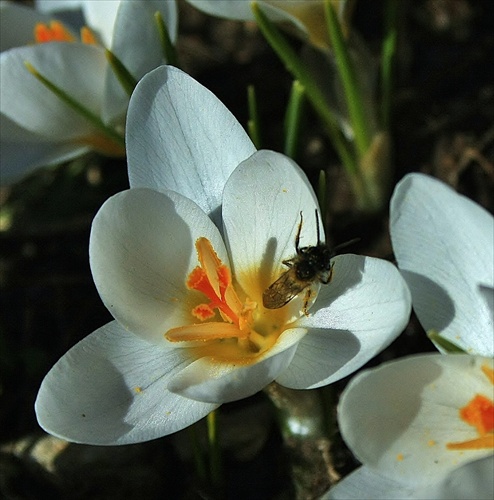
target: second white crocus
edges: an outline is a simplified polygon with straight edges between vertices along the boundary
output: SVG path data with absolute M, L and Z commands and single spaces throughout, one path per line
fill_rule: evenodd
M 324 499 L 384 498 L 389 499 L 460 499 L 464 498 L 491 499 L 494 493 L 494 364 L 493 359 L 481 356 L 428 354 L 409 357 L 384 364 L 375 369 L 365 371 L 353 378 L 343 394 L 338 409 L 338 419 L 343 437 L 354 454 L 364 465 L 331 490 Z
M 393 248 L 400 269 L 411 290 L 414 311 L 425 330 L 436 332 L 468 353 L 494 357 L 494 217 L 478 204 L 459 194 L 442 182 L 429 176 L 415 173 L 407 175 L 397 186 L 391 200 L 390 215 L 390 229 Z
M 105 56 L 105 47 L 109 48 L 124 64 L 136 81 L 164 61 L 160 38 L 154 17 L 155 12 L 160 12 L 173 41 L 176 36 L 177 13 L 175 1 L 141 0 L 132 2 L 120 1 L 79 2 L 84 10 L 85 20 L 95 37 L 87 37 L 84 44 L 70 25 L 51 24 L 47 13 L 40 12 L 7 1 L 0 4 L 2 41 L 2 52 L 0 58 L 0 112 L 2 159 L 1 183 L 14 183 L 36 167 L 58 163 L 75 157 L 92 149 L 108 155 L 125 155 L 123 140 L 125 120 L 129 97 L 117 79 Z M 26 61 L 43 76 L 85 107 L 116 135 L 107 134 L 93 122 L 73 109 L 40 82 L 26 67 Z M 40 38 L 55 41 L 59 35 L 63 41 L 32 44 L 35 39 L 34 30 L 41 30 L 46 36 Z M 43 2 L 41 6 L 51 6 L 50 2 Z
M 131 99 L 127 128 L 130 190 L 115 195 L 102 206 L 93 223 L 90 244 L 91 270 L 101 298 L 115 319 L 73 347 L 46 376 L 36 402 L 37 419 L 48 432 L 72 441 L 101 444 L 123 444 L 153 439 L 184 428 L 223 403 L 250 396 L 274 381 L 294 389 L 316 388 L 333 382 L 353 372 L 387 345 L 405 328 L 410 310 L 409 292 L 397 269 L 387 261 L 355 255 L 335 256 L 332 282 L 321 287 L 306 316 L 303 311 L 304 293 L 280 309 L 268 310 L 262 306 L 262 293 L 286 268 L 281 262 L 295 255 L 295 235 L 303 212 L 301 246 L 317 244 L 315 212 L 319 208 L 312 187 L 302 170 L 288 157 L 269 151 L 256 151 L 244 130 L 217 98 L 186 74 L 172 67 L 161 67 L 143 77 Z
M 331 490 L 325 498 L 344 499 L 367 497 L 429 499 L 493 498 L 494 490 L 494 375 L 492 358 L 494 354 L 493 306 L 494 274 L 494 219 L 487 211 L 438 180 L 422 174 L 408 174 L 397 186 L 391 200 L 390 217 L 391 238 L 399 267 L 411 290 L 414 309 L 425 331 L 433 331 L 472 355 L 429 355 L 412 357 L 384 364 L 377 369 L 365 372 L 354 378 L 343 393 L 339 408 L 338 419 L 343 437 L 353 452 L 364 465 Z M 438 341 L 438 348 L 444 351 L 444 341 Z

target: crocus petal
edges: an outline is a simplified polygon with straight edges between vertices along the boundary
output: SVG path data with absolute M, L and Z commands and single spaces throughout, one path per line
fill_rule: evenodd
M 42 12 L 49 12 L 49 13 L 62 11 L 67 10 L 71 10 L 80 9 L 84 3 L 93 3 L 86 0 L 35 0 L 36 9 Z
M 127 144 L 130 187 L 146 187 L 175 190 L 193 200 L 209 215 L 220 206 L 224 184 L 236 166 L 255 152 L 255 148 L 244 130 L 227 108 L 209 91 L 185 73 L 173 67 L 160 67 L 149 73 L 140 81 L 130 100 L 127 124 Z
M 222 212 L 226 237 L 236 278 L 241 285 L 250 293 L 259 289 L 259 281 L 264 291 L 287 268 L 281 261 L 295 256 L 295 237 L 301 220 L 300 213 L 303 212 L 303 223 L 300 241 L 300 247 L 317 244 L 317 229 L 315 213 L 318 206 L 314 192 L 305 174 L 292 160 L 281 154 L 270 151 L 259 151 L 243 162 L 229 178 L 224 190 Z M 259 301 L 263 298 L 253 296 L 253 300 Z M 321 227 L 321 239 L 325 238 Z M 253 272 L 253 267 L 257 267 L 257 272 Z
M 322 500 L 360 500 L 364 498 L 372 498 L 386 500 L 411 499 L 420 500 L 462 500 L 467 499 L 490 500 L 494 497 L 494 456 L 466 464 L 452 472 L 445 479 L 429 485 L 416 486 L 403 484 L 391 478 L 384 477 L 367 467 L 361 467 L 344 479 L 320 499 Z
M 407 484 L 432 483 L 443 479 L 447 474 L 461 465 L 492 454 L 493 450 L 488 447 L 476 449 L 472 446 L 465 449 L 453 449 L 452 445 L 472 441 L 480 436 L 475 427 L 462 420 L 460 410 L 465 407 L 479 394 L 492 399 L 493 385 L 486 372 L 493 369 L 493 359 L 478 356 L 433 354 L 415 356 L 383 364 L 379 368 L 362 372 L 353 379 L 345 390 L 340 400 L 338 417 L 342 436 L 358 459 L 381 474 Z
M 0 140 L 1 154 L 0 185 L 15 183 L 37 167 L 57 164 L 76 157 L 86 152 L 90 148 L 70 142 L 51 141 L 44 137 L 26 130 L 20 127 L 5 116 L 0 114 L 1 142 Z
M 469 353 L 494 356 L 493 329 L 493 317 L 480 291 L 480 286 L 494 287 L 494 219 L 488 212 L 470 200 L 458 194 L 442 182 L 421 174 L 409 174 L 397 185 L 391 203 L 391 237 L 398 264 L 411 290 L 414 309 L 425 331 L 434 330 Z
M 411 308 L 410 294 L 406 285 L 397 268 L 390 263 L 381 259 L 345 254 L 334 258 L 332 279 L 329 284 L 321 286 L 317 299 L 310 311 L 309 317 L 302 316 L 296 326 L 308 328 L 308 333 L 301 341 L 289 369 L 276 380 L 281 384 L 295 389 L 316 388 L 336 381 L 353 372 L 390 344 L 403 330 L 408 322 Z
M 98 0 L 97 2 L 91 1 L 83 1 L 81 5 L 87 25 L 96 32 L 105 46 L 109 48 L 111 47 L 112 39 L 116 25 L 117 14 L 123 3 L 128 3 L 120 0 Z M 144 2 L 137 2 L 141 7 L 146 3 Z
M 160 37 L 154 16 L 156 12 L 160 13 L 167 27 L 171 40 L 176 41 L 178 19 L 176 1 L 153 0 L 144 2 L 121 2 L 116 16 L 112 39 L 110 48 L 130 72 L 135 79 L 139 80 L 147 73 L 165 62 Z M 125 115 L 129 101 L 129 97 L 109 66 L 105 87 L 104 107 L 102 113 L 104 121 L 110 123 L 119 123 Z M 94 11 L 102 2 L 89 2 Z
M 275 345 L 262 357 L 254 364 L 246 366 L 237 365 L 232 362 L 228 363 L 222 363 L 213 358 L 202 358 L 184 368 L 171 382 L 168 387 L 169 390 L 185 397 L 200 401 L 218 404 L 238 400 L 252 395 L 259 391 L 274 380 L 289 364 L 295 352 L 298 342 L 307 332 L 303 329 L 292 329 L 282 334 Z
M 28 62 L 40 73 L 94 113 L 99 114 L 103 89 L 106 62 L 104 51 L 98 47 L 75 43 L 54 42 L 35 46 L 16 48 L 0 54 L 0 105 L 1 113 L 25 129 L 51 139 L 60 141 L 84 137 L 97 133 L 92 124 L 85 118 L 72 109 L 28 72 L 24 62 Z
M 2 52 L 11 48 L 18 47 L 23 45 L 32 44 L 34 41 L 34 28 L 37 23 L 42 22 L 49 22 L 51 17 L 43 14 L 33 9 L 17 3 L 2 1 L 0 4 L 0 51 Z
M 215 409 L 216 405 L 201 403 L 170 393 L 167 389 L 168 380 L 189 362 L 185 356 L 186 350 L 168 349 L 164 346 L 158 347 L 142 340 L 127 331 L 116 322 L 112 322 L 99 329 L 77 344 L 58 361 L 44 379 L 36 399 L 35 408 L 39 424 L 50 434 L 75 442 L 102 445 L 115 445 L 135 443 L 154 439 L 183 429 Z
M 228 265 L 228 257 L 220 235 L 216 227 L 201 209 L 190 200 L 174 192 L 161 193 L 145 188 L 136 188 L 117 194 L 106 201 L 95 217 L 91 232 L 89 251 L 91 268 L 96 286 L 104 303 L 116 319 L 125 327 L 150 341 L 161 344 L 165 342 L 164 335 L 168 329 L 190 323 L 192 318 L 190 312 L 194 305 L 191 301 L 194 297 L 186 287 L 186 279 L 191 270 L 198 265 L 195 242 L 200 236 L 208 238 L 221 260 Z

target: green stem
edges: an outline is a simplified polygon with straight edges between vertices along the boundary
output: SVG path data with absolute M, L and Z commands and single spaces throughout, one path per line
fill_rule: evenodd
M 393 62 L 396 49 L 397 37 L 397 26 L 398 0 L 387 0 L 385 7 L 385 32 L 381 54 L 381 125 L 383 130 L 388 130 L 391 110 L 391 98 L 393 83 Z
M 285 38 L 281 33 L 262 11 L 256 1 L 252 3 L 252 10 L 255 18 L 260 30 L 287 68 L 305 89 L 308 98 L 316 111 L 322 119 L 331 140 L 349 174 L 355 176 L 358 171 L 358 163 L 354 157 L 351 146 L 346 140 L 340 128 L 337 120 L 328 106 L 323 93 L 313 78 L 303 62 L 297 55 Z
M 95 114 L 86 107 L 70 96 L 64 91 L 37 71 L 29 62 L 25 61 L 25 65 L 29 72 L 34 76 L 63 102 L 79 114 L 88 120 L 95 128 L 99 129 L 102 133 L 119 146 L 125 148 L 125 142 L 124 137 L 103 122 L 100 117 Z
M 197 429 L 197 425 L 195 424 L 188 427 L 187 432 L 188 432 L 192 450 L 196 471 L 198 477 L 202 482 L 206 482 L 207 478 L 206 468 L 204 458 L 201 452 L 198 437 Z
M 207 415 L 208 440 L 209 446 L 209 459 L 211 484 L 217 489 L 221 487 L 222 483 L 221 456 L 221 452 L 217 432 L 217 410 L 214 410 Z
M 333 484 L 340 478 L 334 468 L 330 451 L 331 443 L 324 405 L 318 390 L 295 390 L 286 388 L 274 382 L 266 387 L 265 391 L 277 410 L 277 415 L 285 445 L 288 449 L 292 471 L 292 477 L 296 490 L 297 499 L 318 498 Z
M 260 121 L 259 117 L 257 101 L 255 89 L 254 85 L 249 85 L 247 89 L 248 107 L 249 112 L 248 129 L 249 134 L 252 141 L 257 149 L 261 149 Z
M 160 12 L 156 11 L 154 15 L 160 38 L 161 41 L 163 57 L 168 65 L 172 65 L 179 68 L 178 59 L 175 47 L 169 35 L 169 32 L 167 27 Z
M 294 80 L 292 86 L 285 117 L 285 134 L 284 153 L 291 158 L 295 158 L 297 153 L 300 135 L 301 120 L 302 118 L 305 101 L 305 88 L 298 80 Z
M 372 138 L 368 125 L 369 120 L 367 119 L 362 97 L 362 93 L 355 69 L 350 57 L 337 15 L 330 0 L 326 0 L 325 5 L 326 20 L 329 34 L 339 74 L 342 81 L 349 113 L 350 119 L 354 133 L 356 146 L 360 157 L 364 156 L 370 146 Z

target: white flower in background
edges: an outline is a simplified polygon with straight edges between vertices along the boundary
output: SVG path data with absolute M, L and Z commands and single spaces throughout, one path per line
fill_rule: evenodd
M 494 221 L 492 216 L 479 206 L 432 177 L 417 173 L 407 175 L 396 187 L 391 201 L 390 218 L 391 239 L 399 267 L 411 290 L 413 307 L 425 331 L 435 331 L 467 352 L 490 357 L 462 355 L 435 355 L 417 356 L 385 364 L 376 369 L 362 373 L 353 379 L 342 395 L 338 415 L 342 435 L 355 455 L 364 465 L 328 492 L 325 499 L 389 498 L 438 499 L 491 499 L 494 495 L 494 375 L 492 368 L 494 351 L 493 309 L 494 263 Z
M 292 27 L 300 37 L 319 49 L 327 49 L 330 44 L 324 10 L 324 0 L 259 0 L 257 3 L 272 21 L 283 23 Z M 251 21 L 255 20 L 252 10 L 252 0 L 186 0 L 198 9 L 214 16 L 235 20 Z M 343 28 L 346 32 L 353 8 L 354 0 L 332 0 L 331 2 L 342 24 Z
M 411 290 L 413 309 L 426 332 L 433 330 L 468 353 L 494 357 L 494 217 L 484 209 L 466 197 L 462 196 L 440 181 L 422 174 L 414 173 L 406 176 L 396 187 L 391 201 L 390 214 L 390 229 L 393 248 L 400 269 Z
M 216 97 L 186 74 L 172 67 L 161 67 L 146 75 L 138 85 L 128 106 L 127 137 L 130 189 L 107 200 L 94 219 L 90 241 L 90 265 L 99 294 L 115 319 L 79 343 L 58 361 L 43 381 L 36 403 L 37 420 L 46 431 L 72 441 L 99 444 L 125 444 L 153 439 L 179 430 L 195 422 L 223 403 L 253 395 L 274 380 L 288 388 L 305 389 L 324 386 L 353 372 L 391 342 L 406 326 L 410 310 L 409 291 L 395 266 L 383 260 L 355 255 L 335 256 L 332 282 L 315 289 L 307 315 L 303 314 L 304 292 L 281 309 L 264 309 L 262 293 L 286 268 L 281 262 L 295 255 L 295 237 L 302 212 L 304 216 L 300 246 L 317 244 L 315 212 L 318 207 L 312 187 L 301 169 L 288 157 L 269 151 L 257 151 L 241 126 Z
M 328 492 L 324 499 L 397 498 L 431 499 L 492 499 L 494 494 L 494 363 L 492 358 L 462 354 L 454 355 L 429 354 L 410 357 L 382 364 L 379 368 L 364 371 L 353 378 L 343 393 L 338 408 L 338 418 L 342 436 L 354 454 L 364 465 Z
M 1 183 L 14 182 L 36 167 L 63 162 L 93 149 L 108 155 L 125 155 L 123 144 L 107 136 L 92 122 L 70 107 L 39 81 L 26 67 L 26 61 L 38 72 L 84 106 L 123 137 L 126 112 L 129 98 L 107 61 L 104 48 L 109 48 L 122 62 L 136 80 L 152 69 L 163 63 L 163 53 L 154 14 L 159 11 L 167 26 L 172 40 L 176 39 L 177 11 L 175 1 L 138 0 L 134 1 L 92 1 L 80 2 L 86 25 L 79 34 L 76 28 L 49 17 L 47 13 L 9 2 L 0 3 L 1 52 L 0 57 L 0 115 L 2 159 L 1 164 Z M 39 8 L 54 7 L 74 7 L 75 2 L 48 2 L 39 2 Z

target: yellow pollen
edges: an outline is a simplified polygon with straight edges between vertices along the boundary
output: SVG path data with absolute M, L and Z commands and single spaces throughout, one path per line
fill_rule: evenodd
M 403 461 L 404 459 L 404 455 L 401 453 L 400 453 L 396 456 L 396 460 L 399 461 Z
M 287 323 L 283 320 L 285 312 L 274 311 L 267 315 L 260 313 L 256 302 L 246 296 L 241 299 L 235 289 L 230 268 L 221 261 L 210 242 L 206 237 L 199 237 L 195 243 L 199 264 L 191 271 L 186 280 L 186 286 L 191 292 L 191 300 L 197 300 L 197 295 L 193 292 L 199 292 L 205 300 L 191 307 L 191 317 L 200 321 L 172 328 L 165 333 L 165 338 L 171 342 L 195 342 L 194 346 L 189 348 L 196 350 L 198 357 L 208 356 L 223 362 L 233 362 L 237 364 L 249 364 L 255 361 L 256 357 L 272 347 L 283 330 L 278 326 Z M 260 290 L 254 293 L 262 296 L 261 284 L 259 284 Z

